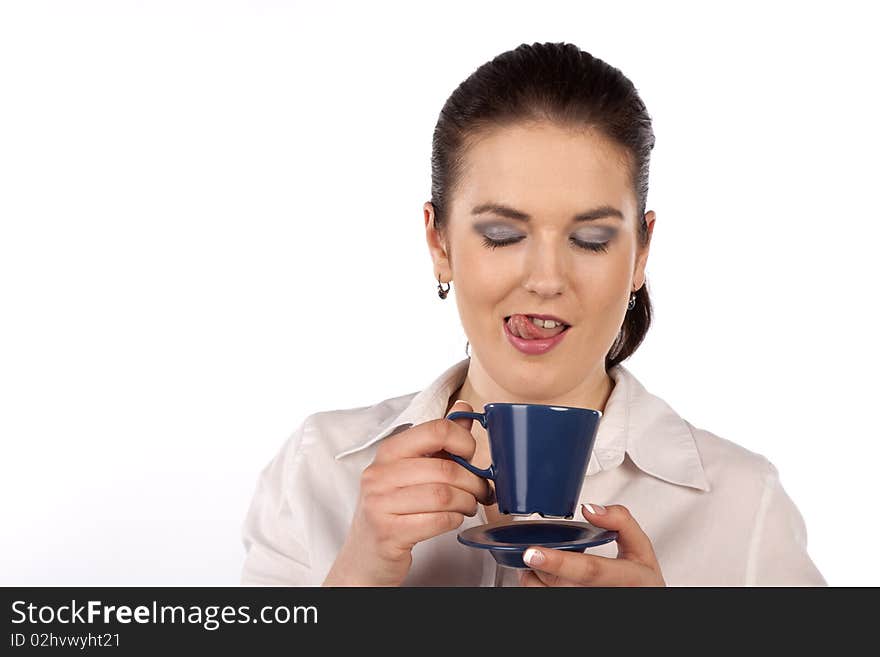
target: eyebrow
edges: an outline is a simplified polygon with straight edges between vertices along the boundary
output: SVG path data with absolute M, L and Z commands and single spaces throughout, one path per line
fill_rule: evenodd
M 531 216 L 525 213 L 505 205 L 491 202 L 479 205 L 473 208 L 472 215 L 477 215 L 487 213 L 492 213 L 512 219 L 525 222 L 531 221 Z M 575 215 L 571 220 L 575 222 L 592 221 L 606 217 L 616 217 L 621 220 L 625 220 L 622 212 L 613 206 L 603 205 Z

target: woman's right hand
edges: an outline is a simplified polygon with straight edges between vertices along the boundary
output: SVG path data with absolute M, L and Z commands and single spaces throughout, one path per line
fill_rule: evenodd
M 383 440 L 377 449 L 373 462 L 362 472 L 358 502 L 348 535 L 323 585 L 328 586 L 400 586 L 412 565 L 411 551 L 416 543 L 455 529 L 463 523 L 465 516 L 476 516 L 478 503 L 494 504 L 494 493 L 487 480 L 472 473 L 448 457 L 437 453 L 444 450 L 470 461 L 476 451 L 476 442 L 470 431 L 473 420 L 469 418 L 446 419 L 440 418 L 417 425 Z M 473 411 L 468 403 L 460 400 L 450 410 Z

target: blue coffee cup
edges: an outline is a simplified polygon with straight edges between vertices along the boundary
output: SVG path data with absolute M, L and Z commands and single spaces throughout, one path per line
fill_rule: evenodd
M 525 515 L 537 513 L 543 517 L 573 518 L 602 413 L 597 410 L 573 407 L 518 403 L 489 403 L 484 406 L 484 412 L 455 411 L 449 414 L 446 419 L 468 417 L 479 421 L 487 431 L 492 463 L 487 469 L 477 468 L 459 456 L 450 453 L 451 458 L 478 476 L 493 480 L 499 513 Z

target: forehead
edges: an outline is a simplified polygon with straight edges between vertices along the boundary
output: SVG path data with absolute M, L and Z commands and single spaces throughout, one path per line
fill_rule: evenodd
M 464 173 L 459 183 L 456 205 L 465 210 L 483 202 L 501 202 L 527 212 L 568 217 L 592 207 L 607 204 L 621 209 L 628 218 L 634 214 L 636 204 L 627 166 L 625 151 L 596 132 L 574 131 L 548 124 L 517 124 L 486 132 L 467 148 Z

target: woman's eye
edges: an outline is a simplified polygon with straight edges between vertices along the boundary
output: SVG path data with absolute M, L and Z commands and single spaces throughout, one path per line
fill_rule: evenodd
M 606 252 L 608 247 L 608 242 L 584 242 L 571 238 L 569 242 L 582 249 L 594 252 Z M 494 249 L 498 247 L 516 243 L 525 238 L 523 236 L 501 239 L 491 239 L 487 235 L 483 235 L 483 244 L 490 249 Z
M 583 249 L 596 252 L 603 252 L 607 251 L 608 246 L 608 242 L 582 242 L 573 238 L 572 237 L 571 242 L 577 246 Z
M 520 236 L 515 237 L 502 239 L 495 239 L 489 238 L 486 234 L 483 237 L 483 244 L 489 248 L 493 249 L 499 246 L 504 246 L 518 242 L 524 237 Z

